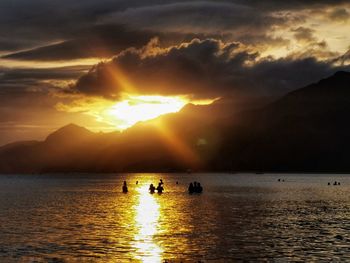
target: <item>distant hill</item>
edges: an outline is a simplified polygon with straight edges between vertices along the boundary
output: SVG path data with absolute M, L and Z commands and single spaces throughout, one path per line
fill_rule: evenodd
M 123 132 L 103 133 L 93 133 L 82 127 L 70 124 L 49 135 L 45 141 L 20 142 L 0 147 L 0 173 L 77 172 L 111 172 L 184 171 L 188 169 L 212 171 L 319 172 L 350 172 L 350 163 L 347 158 L 350 154 L 350 125 L 348 121 L 350 114 L 350 72 L 338 72 L 334 75 L 303 88 L 292 92 L 281 98 L 268 104 L 256 101 L 255 108 L 240 105 L 238 101 L 232 102 L 222 100 L 212 105 L 202 106 L 188 105 L 178 113 L 165 115 L 153 120 L 139 123 Z

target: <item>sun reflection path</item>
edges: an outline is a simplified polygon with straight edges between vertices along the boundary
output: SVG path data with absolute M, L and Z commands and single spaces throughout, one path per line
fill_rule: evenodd
M 137 232 L 135 236 L 135 246 L 137 250 L 137 254 L 135 256 L 136 259 L 144 262 L 148 262 L 153 263 L 162 262 L 161 256 L 163 251 L 161 247 L 154 241 L 154 236 L 158 231 L 158 223 L 160 215 L 160 206 L 155 197 L 148 192 L 148 184 L 142 186 L 137 189 L 139 193 L 139 201 L 135 208 L 136 211 L 135 222 L 137 228 Z

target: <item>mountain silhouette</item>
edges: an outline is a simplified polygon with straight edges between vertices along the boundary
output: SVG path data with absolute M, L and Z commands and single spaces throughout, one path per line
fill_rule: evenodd
M 202 106 L 188 105 L 178 113 L 164 115 L 152 120 L 139 123 L 123 132 L 101 133 L 94 133 L 82 127 L 70 124 L 52 133 L 43 141 L 34 141 L 13 143 L 0 147 L 0 173 L 77 172 L 166 172 L 191 170 L 214 171 L 305 172 L 350 172 L 350 164 L 347 159 L 350 153 L 350 142 L 348 138 L 350 127 L 348 120 L 350 113 L 350 72 L 338 72 L 332 76 L 303 88 L 296 90 L 273 102 L 254 101 L 254 107 L 247 107 L 243 102 L 220 100 L 211 105 Z
M 64 145 L 68 145 L 72 143 L 78 143 L 89 138 L 90 137 L 94 135 L 94 133 L 83 127 L 73 124 L 69 124 L 65 126 L 52 133 L 46 138 L 45 142 L 48 143 L 63 143 Z
M 347 120 L 350 115 L 350 72 L 337 72 L 333 76 L 290 93 L 273 103 L 257 111 L 241 113 L 238 126 L 231 126 L 225 137 L 224 149 L 221 154 L 233 157 L 225 165 L 221 163 L 221 168 L 225 167 L 235 170 L 278 171 L 287 172 L 291 171 L 300 172 L 345 172 L 350 171 L 350 166 L 347 160 L 350 144 L 348 137 L 350 126 Z

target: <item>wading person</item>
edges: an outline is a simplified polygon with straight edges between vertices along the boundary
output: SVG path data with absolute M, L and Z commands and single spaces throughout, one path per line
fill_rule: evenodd
M 122 188 L 122 192 L 125 193 L 129 192 L 128 191 L 128 189 L 126 181 L 124 181 Z

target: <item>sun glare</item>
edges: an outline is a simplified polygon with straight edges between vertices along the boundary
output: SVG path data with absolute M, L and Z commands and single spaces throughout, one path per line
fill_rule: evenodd
M 191 103 L 195 105 L 207 105 L 212 103 L 218 98 L 212 99 L 192 100 L 185 96 L 181 96 L 139 95 L 124 95 L 122 100 L 115 102 L 108 100 L 99 98 L 79 99 L 67 104 L 63 103 L 59 103 L 55 106 L 57 110 L 68 112 L 81 113 L 92 116 L 99 123 L 103 123 L 104 125 L 97 128 L 90 127 L 90 129 L 97 131 L 124 130 L 132 126 L 138 122 L 150 120 L 158 117 L 164 114 L 175 113 L 181 110 L 186 104 Z
M 111 122 L 116 123 L 116 126 L 120 129 L 125 129 L 131 126 L 140 121 L 144 121 L 152 119 L 164 114 L 178 112 L 184 105 L 188 103 L 184 98 L 178 97 L 151 96 L 132 96 L 125 100 L 117 103 L 105 112 Z
M 139 188 L 138 187 L 139 201 L 135 208 L 136 208 L 136 212 L 135 223 L 138 229 L 138 231 L 134 238 L 137 251 L 137 259 L 145 263 L 154 263 L 161 262 L 162 249 L 154 240 L 154 236 L 157 234 L 160 215 L 160 206 L 156 200 L 157 199 L 148 192 L 148 184 L 146 184 Z

